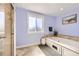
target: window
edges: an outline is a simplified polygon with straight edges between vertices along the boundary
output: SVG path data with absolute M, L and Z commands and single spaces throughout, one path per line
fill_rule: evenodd
M 31 32 L 43 32 L 43 16 L 41 15 L 29 14 L 28 17 L 28 31 Z

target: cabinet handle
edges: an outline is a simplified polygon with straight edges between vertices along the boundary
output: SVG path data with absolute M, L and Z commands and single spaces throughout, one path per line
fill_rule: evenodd
M 57 47 L 53 45 L 52 46 L 53 48 L 57 50 Z

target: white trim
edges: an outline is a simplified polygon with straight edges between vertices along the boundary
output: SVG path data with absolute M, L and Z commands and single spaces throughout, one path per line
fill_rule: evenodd
M 27 47 L 29 47 L 35 45 L 40 45 L 42 43 L 35 43 L 26 45 L 18 46 L 17 45 L 16 49 Z
M 14 5 L 14 25 L 13 23 L 14 27 L 14 56 L 16 56 L 16 9 Z

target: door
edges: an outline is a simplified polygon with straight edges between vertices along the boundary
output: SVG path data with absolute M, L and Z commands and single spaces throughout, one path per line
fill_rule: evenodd
M 3 10 L 4 16 L 3 14 L 2 22 L 1 26 L 0 24 L 2 31 L 1 33 L 4 33 L 0 35 L 2 41 L 1 45 L 2 43 L 2 45 L 1 49 L 2 47 L 1 55 L 6 56 L 11 56 L 13 51 L 12 48 L 12 44 L 13 46 L 12 41 L 13 43 L 12 34 L 12 11 L 13 9 L 11 4 L 7 3 L 3 4 L 0 4 Z M 1 21 L 1 20 L 0 19 L 0 21 Z M 2 27 L 2 25 L 3 25 L 3 26 Z M 3 28 L 3 29 L 2 30 L 2 28 Z

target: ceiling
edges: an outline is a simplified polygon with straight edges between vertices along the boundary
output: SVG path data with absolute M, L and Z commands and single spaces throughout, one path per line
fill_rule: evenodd
M 17 8 L 18 7 L 24 8 L 30 10 L 41 13 L 53 16 L 56 16 L 64 13 L 70 10 L 70 11 L 79 7 L 79 3 L 16 3 L 14 4 Z

